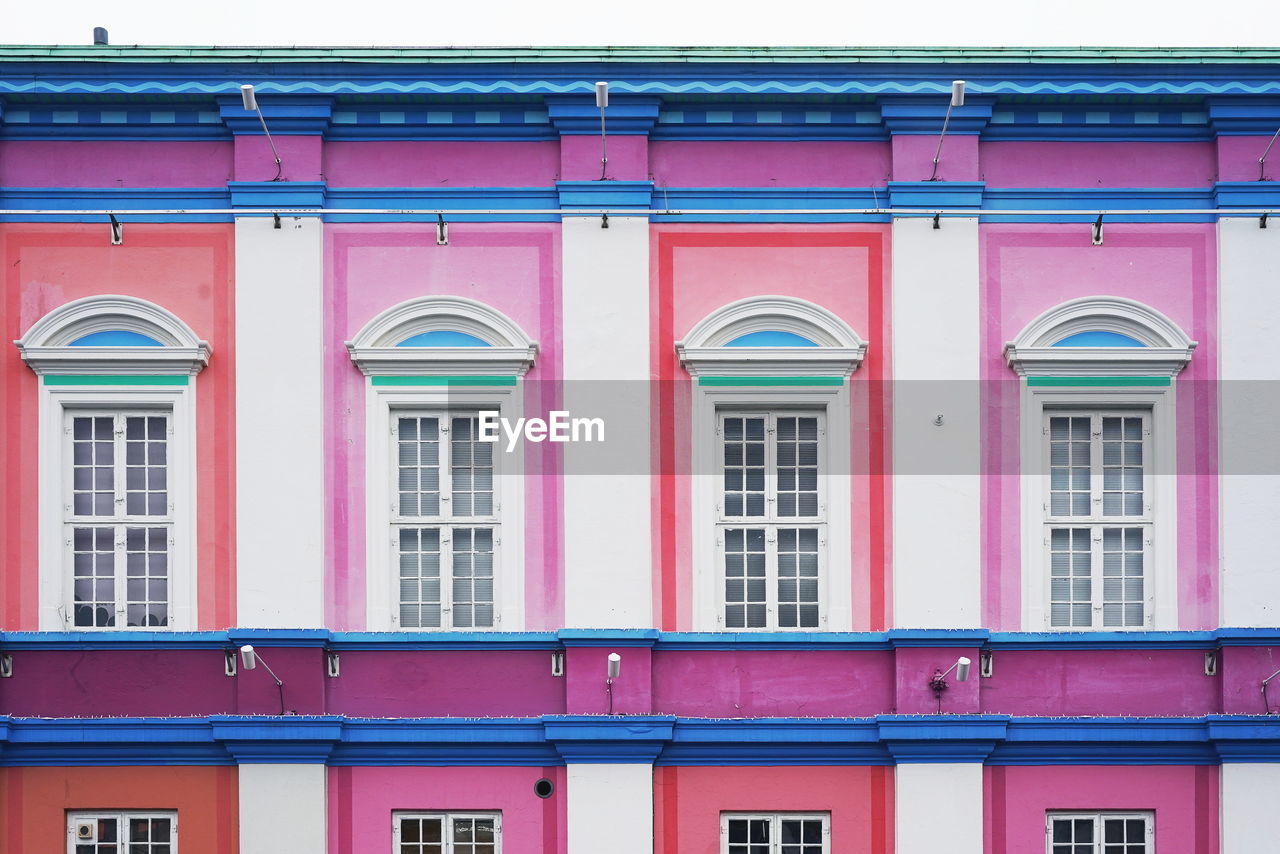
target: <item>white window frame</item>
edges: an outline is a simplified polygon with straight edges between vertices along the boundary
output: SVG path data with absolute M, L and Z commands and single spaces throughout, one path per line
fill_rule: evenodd
M 495 854 L 502 854 L 502 813 L 498 811 L 469 811 L 461 812 L 397 810 L 392 812 L 392 854 L 399 854 L 401 842 L 401 819 L 442 819 L 444 823 L 442 854 L 454 854 L 454 843 L 452 839 L 452 822 L 456 819 L 494 820 Z
M 128 528 L 163 528 L 166 533 L 166 589 L 172 573 L 168 567 L 175 544 L 173 515 L 176 503 L 168 486 L 168 450 L 173 444 L 173 421 L 167 409 L 82 410 L 68 409 L 64 411 L 63 450 L 63 534 L 66 563 L 71 570 L 71 582 L 74 587 L 74 530 L 78 528 L 112 528 L 115 542 L 114 576 L 116 625 L 108 628 L 132 629 L 143 628 L 162 630 L 167 627 L 172 609 L 171 598 L 167 600 L 166 627 L 146 626 L 131 627 L 127 625 L 127 562 L 125 541 L 119 538 L 119 532 Z M 159 415 L 166 419 L 166 460 L 165 467 L 167 505 L 163 515 L 129 515 L 126 507 L 127 455 L 124 422 L 133 417 L 145 418 Z M 116 511 L 109 516 L 79 515 L 74 514 L 74 419 L 81 418 L 95 419 L 104 417 L 113 419 L 113 507 Z M 74 590 L 69 598 L 69 609 L 75 610 Z M 100 628 L 74 625 L 74 612 L 71 623 L 75 629 Z
M 851 477 L 829 474 L 851 471 L 851 437 L 848 380 L 838 386 L 790 386 L 768 387 L 704 386 L 692 383 L 692 515 L 693 603 L 694 631 L 852 631 L 851 522 Z M 724 527 L 767 527 L 775 522 L 756 526 L 749 520 L 739 525 L 727 525 L 720 517 L 723 478 L 722 447 L 718 428 L 722 413 L 733 414 L 750 412 L 819 414 L 824 426 L 819 477 L 819 500 L 825 504 L 824 525 L 808 525 L 802 517 L 795 520 L 795 527 L 826 527 L 819 562 L 820 628 L 727 629 L 724 622 L 724 569 L 721 533 Z
M 513 421 L 524 414 L 522 386 L 495 387 L 424 386 L 416 387 L 366 385 L 366 516 L 367 520 L 366 553 L 367 630 L 375 631 L 399 631 L 399 604 L 398 542 L 392 537 L 397 499 L 395 492 L 395 423 L 400 414 L 439 415 L 496 411 L 499 417 Z M 495 535 L 494 558 L 494 625 L 490 627 L 464 627 L 456 631 L 519 631 L 524 625 L 524 478 L 524 442 L 517 442 L 510 453 L 501 437 L 494 447 Z M 438 629 L 409 629 L 415 631 L 455 631 L 446 625 Z M 441 526 L 467 527 L 466 522 L 459 520 Z M 447 577 L 442 558 L 442 586 Z
M 122 838 L 127 833 L 128 821 L 132 819 L 151 819 L 166 818 L 170 820 L 170 854 L 178 854 L 179 846 L 178 815 L 176 811 L 158 810 L 139 810 L 123 811 L 101 810 L 78 810 L 67 812 L 67 854 L 76 854 L 76 825 L 81 822 L 103 819 L 116 819 L 118 831 Z M 126 852 L 129 842 L 121 838 L 117 845 L 120 852 Z
M 828 440 L 825 409 L 751 409 L 719 408 L 716 421 L 716 482 L 718 486 L 716 504 L 716 557 L 720 580 L 716 588 L 721 629 L 736 631 L 823 631 L 826 625 L 827 599 L 826 556 L 829 525 L 826 495 L 831 478 L 822 472 L 826 469 Z M 724 482 L 723 425 L 725 418 L 763 417 L 766 421 L 765 460 L 765 495 L 766 515 L 759 517 L 744 516 L 732 517 L 724 513 Z M 818 422 L 819 471 L 817 483 L 818 515 L 811 517 L 781 517 L 777 515 L 777 452 L 776 420 L 781 417 L 815 417 Z M 726 597 L 726 532 L 730 529 L 763 529 L 766 533 L 766 625 L 762 627 L 729 627 L 725 621 Z M 778 568 L 778 531 L 785 528 L 815 528 L 818 533 L 818 626 L 779 627 Z
M 180 631 L 196 629 L 196 476 L 194 455 L 196 443 L 196 395 L 193 381 L 183 386 L 49 386 L 41 383 L 39 413 L 40 452 L 38 462 L 39 500 L 39 627 L 41 631 Z M 71 470 L 70 445 L 65 433 L 70 417 L 82 413 L 141 413 L 149 410 L 166 413 L 170 419 L 170 442 L 168 450 L 168 474 L 172 527 L 169 566 L 170 619 L 167 627 L 126 627 L 96 628 L 75 626 L 73 576 L 64 507 L 68 499 L 67 484 Z
M 1147 850 L 1146 854 L 1155 854 L 1155 813 L 1151 811 L 1119 810 L 1121 811 L 1047 811 L 1045 822 L 1045 854 L 1053 854 L 1052 828 L 1054 820 L 1092 820 L 1094 824 L 1095 854 L 1102 854 L 1102 820 L 1107 819 L 1120 819 L 1125 820 L 1140 819 L 1144 821 L 1146 829 L 1145 836 Z
M 1173 386 L 1129 387 L 1028 387 L 1024 381 L 1021 393 L 1021 459 L 1023 602 L 1023 625 L 1030 631 L 1119 631 L 1172 630 L 1177 628 L 1177 492 L 1175 432 L 1176 418 Z M 1150 433 L 1144 447 L 1144 501 L 1150 508 L 1146 519 L 1129 524 L 1126 517 L 1116 517 L 1114 527 L 1148 527 L 1144 582 L 1146 625 L 1138 627 L 1052 627 L 1050 607 L 1050 566 L 1048 498 L 1049 486 L 1047 425 L 1049 416 L 1073 414 L 1119 413 L 1146 415 Z M 1067 518 L 1052 525 L 1063 528 L 1074 524 Z M 1082 522 L 1075 527 L 1096 527 L 1100 522 Z
M 779 833 L 774 832 L 781 820 L 792 820 L 821 821 L 823 830 L 822 854 L 832 854 L 830 812 L 791 812 L 769 813 L 745 812 L 721 812 L 720 817 L 720 854 L 729 854 L 729 821 L 734 820 L 770 820 L 770 854 L 779 854 L 782 845 Z

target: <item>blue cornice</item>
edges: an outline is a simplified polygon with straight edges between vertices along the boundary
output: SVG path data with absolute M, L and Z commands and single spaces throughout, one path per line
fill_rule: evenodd
M 258 105 L 270 133 L 277 136 L 322 134 L 329 126 L 332 115 L 333 99 L 328 97 L 295 97 L 258 94 Z M 234 135 L 263 135 L 262 124 L 256 112 L 244 110 L 239 94 L 231 97 L 220 97 L 216 99 L 222 121 Z M 267 88 L 259 85 L 259 91 Z
M 887 186 L 890 207 L 920 207 L 948 209 L 970 207 L 977 208 L 982 204 L 985 182 L 939 181 L 888 181 Z
M 608 135 L 647 135 L 657 122 L 662 100 L 656 96 L 615 95 L 611 92 L 608 106 L 604 110 L 606 131 Z M 553 95 L 544 98 L 550 123 L 561 135 L 599 135 L 601 131 L 601 113 L 595 102 L 594 94 L 581 95 Z
M 339 765 L 505 765 L 548 766 L 569 763 L 655 763 L 659 765 L 876 765 L 933 762 L 982 762 L 993 765 L 1211 765 L 1223 762 L 1280 762 L 1280 717 L 1214 715 L 1184 718 L 1023 718 L 994 715 L 881 716 L 873 718 L 796 718 L 718 719 L 636 715 L 560 716 L 533 718 L 441 718 L 375 719 L 326 716 L 84 719 L 0 718 L 0 765 L 112 765 L 300 763 Z
M 949 93 L 947 98 L 929 98 L 883 97 L 878 100 L 884 124 L 889 131 L 896 135 L 940 135 L 948 109 Z M 995 98 L 989 96 L 969 95 L 963 106 L 952 108 L 948 128 L 948 134 L 961 135 L 976 135 L 981 133 L 991 119 Z
M 557 181 L 556 186 L 558 193 L 560 206 L 564 208 L 635 208 L 640 211 L 648 210 L 652 202 L 654 186 L 653 181 L 628 181 L 602 180 L 600 181 Z
M 222 631 L 176 632 L 132 631 L 72 632 L 0 632 L 0 646 L 7 650 L 111 650 L 147 648 L 169 650 L 225 649 L 248 643 L 263 647 L 303 647 L 348 650 L 554 650 L 570 646 L 623 647 L 653 647 L 655 651 L 820 650 L 880 651 L 898 648 L 986 648 L 994 650 L 1094 650 L 1213 649 L 1221 646 L 1280 647 L 1280 628 L 1224 628 L 1215 630 L 1173 631 L 1036 632 L 993 632 L 983 629 L 897 629 L 884 632 L 666 632 L 651 629 L 564 629 L 557 631 L 511 632 L 333 632 L 323 629 L 258 629 L 238 628 Z
M 227 186 L 230 193 L 232 206 L 237 207 L 269 207 L 273 206 L 293 208 L 323 207 L 326 203 L 327 184 L 322 181 L 228 181 Z M 260 215 L 270 215 L 267 211 Z
M 230 207 L 231 196 L 226 187 L 194 188 L 94 188 L 0 187 L 0 209 L 60 210 L 107 209 L 127 210 L 132 209 L 225 209 Z M 230 222 L 234 217 L 224 214 L 195 214 L 182 216 L 166 215 L 130 215 L 126 222 Z M 0 221 L 53 222 L 106 222 L 106 217 L 98 214 L 38 215 L 0 215 Z
M 1247 97 L 1237 94 L 1224 94 L 1206 99 L 1205 104 L 1211 128 L 1219 135 L 1272 135 L 1280 124 L 1280 97 Z
M 1268 181 L 1236 181 L 1228 182 L 1220 181 L 1215 183 L 1211 195 L 1214 205 L 1226 209 L 1234 207 L 1241 208 L 1267 208 L 1280 207 L 1280 182 Z M 1224 210 L 1222 215 L 1230 215 L 1228 210 Z

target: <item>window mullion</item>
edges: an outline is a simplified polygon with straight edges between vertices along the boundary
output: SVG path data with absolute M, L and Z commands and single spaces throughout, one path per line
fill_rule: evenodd
M 1102 430 L 1102 413 L 1095 412 L 1090 415 L 1090 519 L 1099 520 L 1103 519 L 1103 470 L 1102 461 L 1103 453 Z
M 439 573 L 441 612 L 441 628 L 453 629 L 453 530 L 452 526 L 441 524 L 440 529 L 440 562 Z
M 766 625 L 769 630 L 777 630 L 779 618 L 778 613 L 779 608 L 778 585 L 778 527 L 776 523 L 766 526 L 765 546 L 766 550 Z
M 439 442 L 438 458 L 439 462 L 439 486 L 440 490 L 439 515 L 442 520 L 451 520 L 455 517 L 453 513 L 452 460 L 452 413 L 448 411 L 439 413 L 439 426 L 438 430 Z

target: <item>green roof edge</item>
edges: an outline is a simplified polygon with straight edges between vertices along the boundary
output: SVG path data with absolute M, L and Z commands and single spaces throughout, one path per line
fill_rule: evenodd
M 37 45 L 0 45 L 0 61 L 200 62 L 253 61 L 294 62 L 435 62 L 446 63 L 567 61 L 576 62 L 845 62 L 852 63 L 891 62 L 955 63 L 974 62 L 1115 63 L 1197 62 L 1201 63 L 1280 62 L 1280 47 L 1181 47 L 1165 48 L 1127 47 L 639 47 L 232 47 L 121 45 L 96 46 Z

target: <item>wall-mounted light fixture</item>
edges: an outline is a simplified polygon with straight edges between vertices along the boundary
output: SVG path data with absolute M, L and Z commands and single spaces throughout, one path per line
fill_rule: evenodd
M 990 650 L 985 650 L 980 652 L 979 661 L 979 674 L 981 678 L 992 678 L 994 671 L 994 653 Z
M 110 241 L 111 245 L 121 245 L 123 242 L 123 226 L 114 214 L 108 214 L 110 222 L 110 232 L 111 236 Z
M 259 662 L 275 681 L 278 690 L 280 706 L 280 715 L 292 714 L 285 710 L 283 683 L 270 667 L 262 656 L 256 652 L 252 645 L 242 645 L 240 649 L 240 655 L 243 666 L 247 670 L 254 670 Z
M 1271 139 L 1259 160 L 1260 169 L 1258 181 L 1262 181 L 1266 180 L 1265 175 L 1265 163 L 1270 151 L 1280 136 L 1280 129 L 1278 129 Z
M 607 168 L 607 143 L 605 113 L 608 103 L 608 94 L 609 84 L 603 80 L 595 84 L 595 97 L 596 105 L 600 112 L 602 155 L 602 170 L 600 180 L 606 180 Z
M 11 678 L 13 675 L 13 660 L 11 654 L 2 654 L 0 657 L 0 678 Z
M 1206 651 L 1204 655 L 1204 672 L 1205 676 L 1212 677 L 1217 675 L 1218 669 L 1218 652 L 1214 650 L 1212 651 Z
M 554 677 L 561 677 L 564 675 L 565 659 L 565 655 L 563 650 L 559 650 L 551 652 L 551 675 Z
M 436 236 L 436 245 L 448 245 L 449 240 L 448 235 L 448 223 L 446 222 L 442 213 L 437 213 Z
M 937 700 L 939 713 L 941 712 L 941 702 L 942 694 L 949 689 L 946 678 L 954 669 L 957 681 L 964 682 L 968 680 L 971 665 L 971 661 L 968 657 L 960 656 L 945 672 L 937 668 L 928 682 L 928 686 L 934 693 Z
M 326 675 L 330 678 L 338 678 L 340 674 L 340 658 L 338 652 L 330 650 L 326 652 Z
M 608 699 L 608 714 L 613 715 L 613 681 L 619 677 L 621 657 L 618 653 L 610 653 L 607 660 L 607 668 L 606 691 Z
M 1091 237 L 1093 246 L 1103 245 L 1103 219 L 1104 215 L 1100 213 L 1097 218 L 1092 227 L 1092 233 Z
M 245 84 L 240 87 L 241 91 L 243 108 L 247 111 L 256 112 L 261 124 L 263 131 L 270 145 L 277 171 L 272 181 L 282 181 L 282 162 L 266 124 L 265 119 L 256 101 L 255 87 L 251 84 Z
M 1280 670 L 1278 670 L 1262 681 L 1260 688 L 1264 704 L 1264 713 L 1268 715 L 1272 713 L 1268 696 L 1268 686 L 1270 682 L 1280 675 Z
M 947 108 L 935 155 L 933 159 L 930 180 L 936 182 L 941 150 L 949 124 L 949 119 L 953 108 L 962 107 L 964 103 L 966 82 L 962 80 L 956 80 L 952 82 L 951 99 Z M 935 228 L 939 227 L 935 219 Z
M 228 649 L 224 651 L 224 675 L 230 677 L 236 676 L 238 670 L 237 655 L 235 650 Z

